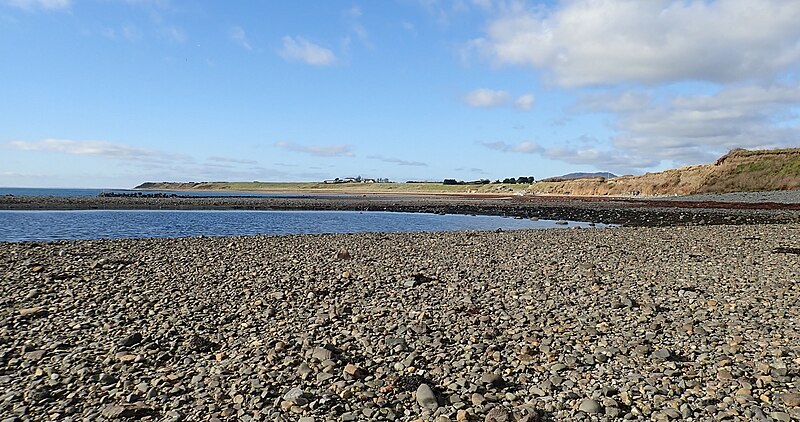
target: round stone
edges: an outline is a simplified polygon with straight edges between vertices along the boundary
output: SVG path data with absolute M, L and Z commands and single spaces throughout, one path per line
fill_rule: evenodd
M 584 399 L 579 406 L 579 410 L 591 414 L 595 414 L 600 413 L 604 410 L 600 403 L 595 400 L 591 399 Z

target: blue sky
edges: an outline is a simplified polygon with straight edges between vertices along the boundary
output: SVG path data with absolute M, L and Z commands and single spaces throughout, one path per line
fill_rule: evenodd
M 712 161 L 731 148 L 768 148 L 800 146 L 800 86 L 800 2 L 757 0 L 548 1 L 438 0 L 235 2 L 159 0 L 0 0 L 0 186 L 130 187 L 145 181 L 197 181 L 220 180 L 302 181 L 354 176 L 423 180 L 497 178 L 532 175 L 540 178 L 576 171 L 605 171 L 632 174 Z

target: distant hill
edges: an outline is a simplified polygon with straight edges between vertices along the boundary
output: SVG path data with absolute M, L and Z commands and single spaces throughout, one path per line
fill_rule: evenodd
M 145 182 L 133 188 L 133 189 L 154 190 L 190 190 L 194 189 L 198 190 L 202 190 L 204 183 L 190 182 Z
M 575 173 L 570 173 L 560 176 L 551 177 L 539 180 L 542 182 L 558 182 L 567 180 L 586 179 L 611 179 L 619 176 L 609 172 L 596 172 L 592 173 L 584 172 L 573 172 Z
M 555 182 L 537 182 L 530 189 L 536 193 L 568 195 L 682 195 L 700 193 L 718 193 L 752 191 L 767 191 L 800 189 L 800 148 L 773 150 L 732 150 L 712 164 L 691 166 L 638 176 L 621 176 L 610 180 L 596 179 L 578 179 Z

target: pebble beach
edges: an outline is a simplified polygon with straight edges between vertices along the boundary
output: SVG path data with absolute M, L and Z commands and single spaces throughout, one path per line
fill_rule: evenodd
M 304 421 L 405 420 L 435 421 L 704 420 L 791 421 L 800 417 L 800 223 L 774 224 L 438 233 L 307 235 L 8 243 L 0 244 L 0 298 L 3 302 L 0 341 L 0 420 L 101 420 Z

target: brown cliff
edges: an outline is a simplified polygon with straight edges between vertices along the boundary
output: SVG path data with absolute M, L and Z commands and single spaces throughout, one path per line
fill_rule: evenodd
M 700 193 L 713 193 L 786 190 L 800 189 L 800 148 L 774 150 L 734 150 L 725 155 L 712 164 L 690 166 L 637 176 L 623 176 L 607 180 L 600 178 L 566 180 L 555 182 L 538 182 L 531 186 L 531 191 L 542 194 L 573 195 L 682 195 Z

